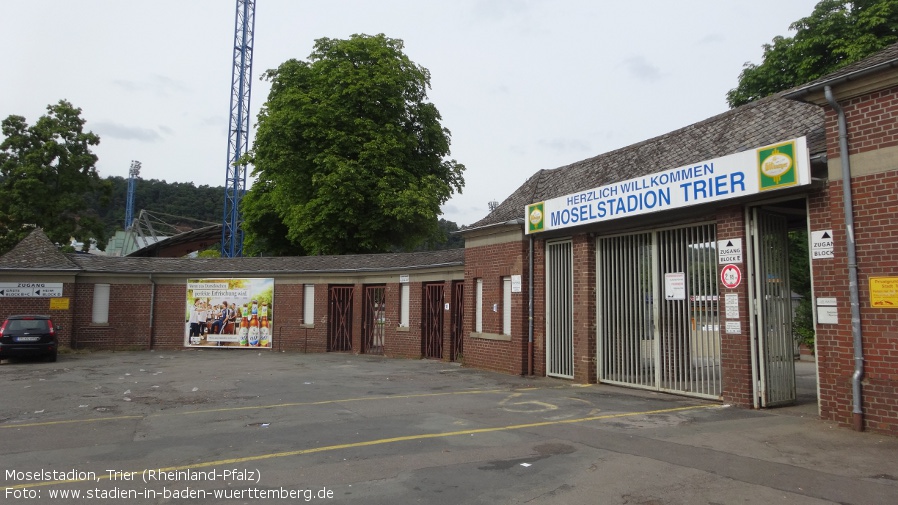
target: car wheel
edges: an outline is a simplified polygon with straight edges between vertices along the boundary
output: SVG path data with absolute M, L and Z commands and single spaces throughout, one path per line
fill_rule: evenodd
M 57 360 L 57 353 L 55 352 L 47 356 L 47 361 L 50 362 L 56 362 Z

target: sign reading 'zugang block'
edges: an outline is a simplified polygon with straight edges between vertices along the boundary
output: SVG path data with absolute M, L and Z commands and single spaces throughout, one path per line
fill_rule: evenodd
M 525 210 L 527 234 L 595 223 L 725 200 L 793 186 L 810 184 L 810 165 L 805 136 L 776 144 L 738 153 L 615 183 L 593 189 L 527 205 Z

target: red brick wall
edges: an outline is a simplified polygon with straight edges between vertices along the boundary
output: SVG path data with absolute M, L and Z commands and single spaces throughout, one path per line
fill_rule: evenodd
M 78 283 L 73 306 L 73 322 L 74 342 L 77 347 L 102 348 L 150 348 L 150 302 L 151 284 L 110 284 L 108 319 L 108 324 L 92 324 L 94 290 L 95 284 Z M 183 312 L 185 301 L 182 291 L 180 305 Z M 153 315 L 155 320 L 159 315 Z
M 898 129 L 895 124 L 898 120 L 898 86 L 892 88 L 854 98 L 839 104 L 845 112 L 849 138 L 849 150 L 851 155 L 872 151 L 898 145 Z M 839 150 L 837 114 L 832 108 L 827 107 L 826 114 L 827 154 L 830 159 L 837 159 L 840 155 Z
M 573 288 L 573 304 L 574 332 L 573 336 L 574 352 L 574 381 L 582 383 L 595 383 L 597 379 L 596 316 L 596 261 L 595 240 L 592 236 L 585 234 L 573 236 L 572 247 L 574 271 Z
M 527 374 L 528 320 L 527 273 L 524 266 L 529 254 L 528 240 L 508 243 L 466 248 L 465 255 L 465 279 L 464 350 L 464 362 L 466 366 L 513 374 Z M 475 331 L 475 297 L 476 293 L 475 280 L 479 278 L 483 280 L 483 290 L 482 333 L 501 334 L 503 322 L 502 301 L 502 277 L 522 274 L 522 292 L 512 294 L 511 341 L 472 338 L 470 334 Z M 498 304 L 498 310 L 493 313 L 492 304 Z
M 752 385 L 752 372 L 750 326 L 748 292 L 747 265 L 737 264 L 742 270 L 744 276 L 740 285 L 733 289 L 726 288 L 720 281 L 720 275 L 725 265 L 717 265 L 719 295 L 718 310 L 721 345 L 721 363 L 722 397 L 725 402 L 742 407 L 754 407 L 754 393 Z M 733 206 L 717 210 L 716 236 L 718 240 L 735 239 L 742 239 L 744 260 L 747 243 L 745 232 L 744 207 Z M 725 294 L 736 294 L 738 298 L 740 319 L 726 319 Z M 741 334 L 727 334 L 726 329 L 726 321 L 739 321 L 741 328 Z
M 869 277 L 898 277 L 898 260 L 895 251 L 898 246 L 898 216 L 893 212 L 898 206 L 898 169 L 887 173 L 852 178 L 859 295 L 865 374 L 862 386 L 866 428 L 898 435 L 898 322 L 898 309 L 872 307 L 870 303 Z M 849 272 L 847 264 L 847 246 L 842 199 L 843 186 L 841 180 L 830 183 L 829 213 L 836 238 L 833 260 L 815 260 L 814 265 L 815 296 L 837 297 L 839 301 L 839 325 L 818 324 L 816 330 L 821 416 L 845 425 L 852 425 L 852 377 L 854 370 L 853 336 L 849 303 Z
M 860 310 L 865 372 L 862 388 L 865 429 L 898 435 L 898 309 L 872 307 L 870 302 L 869 277 L 898 277 L 898 214 L 898 159 L 883 172 L 853 176 L 851 181 L 854 212 Z M 816 339 L 820 394 L 819 400 L 822 417 L 847 426 L 852 425 L 852 377 L 854 370 L 853 337 L 849 301 L 849 272 L 847 262 L 847 236 L 843 207 L 843 185 L 841 179 L 829 183 L 826 199 L 811 201 L 812 230 L 833 228 L 835 236 L 833 259 L 813 261 L 815 297 L 836 297 L 839 301 L 839 324 L 817 324 Z M 843 102 L 848 127 L 849 150 L 852 155 L 898 145 L 898 86 Z M 840 158 L 836 112 L 827 109 L 827 140 L 830 159 Z M 852 173 L 863 173 L 863 167 L 852 158 Z

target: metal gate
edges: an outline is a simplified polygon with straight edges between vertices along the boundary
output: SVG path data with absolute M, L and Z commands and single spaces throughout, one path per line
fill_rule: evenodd
M 457 361 L 463 358 L 463 345 L 464 285 L 464 281 L 453 281 L 452 286 L 451 319 L 451 332 L 450 339 L 451 343 L 450 348 L 450 361 Z
M 423 288 L 422 319 L 422 356 L 425 358 L 442 359 L 443 323 L 443 309 L 444 287 L 443 283 L 434 283 L 432 284 L 425 284 Z
M 598 347 L 598 378 L 604 382 L 717 399 L 721 393 L 720 360 L 720 332 L 718 316 L 717 259 L 715 225 L 701 225 L 597 239 Z
M 546 375 L 564 378 L 574 378 L 573 313 L 573 258 L 572 241 L 546 242 Z
M 756 208 L 753 212 L 752 227 L 754 258 L 754 294 L 756 301 L 756 324 L 754 329 L 757 335 L 756 358 L 760 400 L 762 407 L 790 404 L 796 401 L 795 371 L 791 330 L 792 325 L 790 275 L 788 251 L 788 226 L 786 217 Z
M 352 320 L 353 286 L 329 286 L 328 320 L 327 351 L 352 351 Z
M 385 286 L 365 286 L 365 303 L 363 307 L 362 342 L 362 348 L 361 352 L 367 354 L 384 354 L 385 321 Z

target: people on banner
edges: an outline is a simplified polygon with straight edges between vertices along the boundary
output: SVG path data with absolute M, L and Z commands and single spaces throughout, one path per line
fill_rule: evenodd
M 233 307 L 228 305 L 228 301 L 223 301 L 218 311 L 218 315 L 212 324 L 212 328 L 211 332 L 217 334 L 223 333 L 228 324 L 236 321 L 236 314 Z

